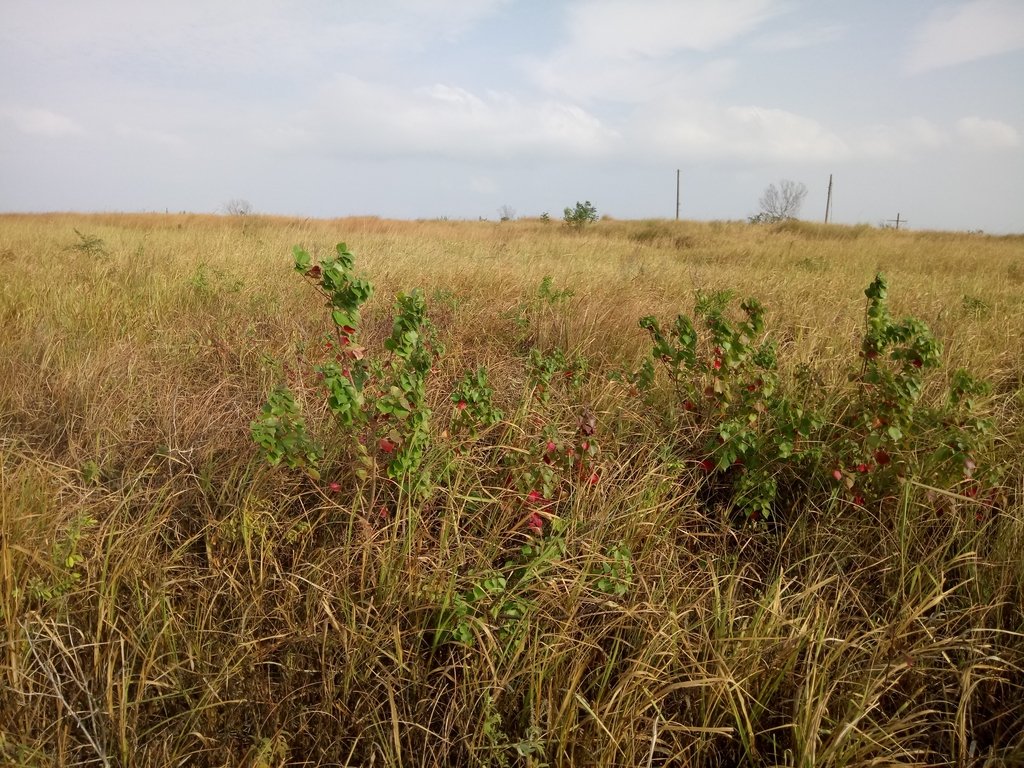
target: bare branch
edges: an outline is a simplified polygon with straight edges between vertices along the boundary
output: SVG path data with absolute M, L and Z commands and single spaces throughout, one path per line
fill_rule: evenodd
M 759 201 L 760 209 L 760 214 L 752 219 L 752 221 L 763 222 L 774 222 L 797 218 L 808 189 L 804 184 L 788 180 L 781 180 L 778 186 L 771 184 L 766 188 Z

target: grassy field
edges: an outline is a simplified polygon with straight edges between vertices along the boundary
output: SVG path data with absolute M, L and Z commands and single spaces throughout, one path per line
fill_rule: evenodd
M 577 232 L 558 223 L 276 219 L 264 216 L 0 215 L 0 763 L 15 765 L 744 766 L 1023 765 L 1024 748 L 1024 238 L 818 225 L 603 221 Z M 315 367 L 331 360 L 339 337 L 322 300 L 293 268 L 293 244 L 326 258 L 344 240 L 375 291 L 363 311 L 357 338 L 386 376 L 396 294 L 421 287 L 442 353 L 430 362 L 421 410 L 430 412 L 418 475 L 432 479 L 421 493 L 386 475 L 392 455 L 382 414 L 346 430 L 326 406 Z M 701 371 L 673 382 L 637 321 L 651 314 L 666 328 L 701 297 L 724 303 L 726 289 L 736 296 L 722 316 L 736 327 L 739 300 L 752 295 L 765 306 L 764 326 L 749 343 L 776 342 L 777 380 L 701 340 Z M 922 384 L 899 434 L 867 408 L 896 409 L 865 376 L 866 288 L 879 270 L 888 277 L 891 315 L 922 320 L 942 347 L 938 365 L 912 357 L 892 370 Z M 250 433 L 270 393 L 287 382 L 322 453 L 317 472 L 268 463 Z M 502 419 L 474 430 L 460 427 L 457 382 L 483 366 Z M 735 462 L 723 462 L 722 414 L 747 407 L 758 444 Z M 774 453 L 795 404 L 824 418 L 789 452 Z M 753 515 L 739 489 L 762 468 L 777 492 Z M 969 405 L 947 403 L 960 367 L 990 386 Z M 950 473 L 932 458 L 954 433 L 968 440 Z M 739 395 L 690 401 L 727 374 Z M 560 356 L 554 378 L 540 383 L 537 365 Z M 656 368 L 652 383 L 630 378 L 647 358 Z M 581 447 L 592 453 L 578 473 L 570 467 Z

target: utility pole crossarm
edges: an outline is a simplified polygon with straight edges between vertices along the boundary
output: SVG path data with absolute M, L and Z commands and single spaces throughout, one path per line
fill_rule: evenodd
M 901 213 L 898 212 L 897 217 L 894 219 L 887 220 L 887 223 L 894 223 L 897 231 L 899 230 L 901 224 L 905 225 L 909 223 L 907 219 L 901 219 Z

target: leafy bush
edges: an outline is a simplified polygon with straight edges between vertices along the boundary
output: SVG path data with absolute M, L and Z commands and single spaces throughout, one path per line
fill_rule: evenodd
M 777 513 L 781 498 L 802 498 L 813 503 L 839 496 L 859 505 L 895 499 L 901 481 L 913 476 L 976 496 L 978 489 L 975 454 L 987 447 L 991 424 L 979 414 L 978 400 L 988 389 L 961 370 L 955 374 L 944 402 L 925 408 L 918 407 L 924 388 L 924 371 L 939 366 L 940 347 L 925 324 L 913 318 L 895 321 L 888 311 L 886 278 L 879 274 L 867 289 L 866 323 L 860 353 L 862 368 L 849 374 L 854 390 L 830 393 L 807 377 L 791 395 L 778 382 L 775 345 L 764 338 L 763 307 L 753 298 L 741 303 L 741 319 L 731 319 L 725 314 L 731 293 L 698 294 L 695 311 L 698 323 L 681 314 L 667 330 L 652 316 L 639 321 L 653 341 L 651 354 L 629 379 L 638 390 L 650 391 L 656 384 L 657 364 L 665 371 L 670 387 L 668 421 L 687 421 L 704 426 L 708 439 L 700 446 L 680 445 L 709 477 L 710 487 L 727 490 L 728 503 L 753 522 Z
M 628 379 L 637 391 L 653 392 L 663 371 L 668 397 L 660 399 L 664 423 L 697 426 L 680 431 L 674 449 L 707 476 L 708 502 L 723 501 L 753 523 L 779 514 L 780 505 L 794 498 L 814 503 L 841 498 L 855 504 L 882 503 L 895 497 L 900 483 L 909 476 L 972 496 L 995 477 L 991 468 L 978 469 L 976 456 L 987 447 L 991 425 L 977 406 L 987 387 L 960 370 L 954 375 L 944 400 L 921 406 L 925 372 L 940 365 L 940 347 L 925 324 L 914 318 L 896 320 L 889 313 L 887 280 L 879 274 L 866 289 L 865 329 L 860 346 L 861 369 L 849 373 L 852 389 L 830 393 L 806 371 L 793 389 L 779 381 L 776 345 L 767 337 L 763 306 L 753 298 L 740 302 L 738 314 L 730 311 L 731 291 L 697 292 L 693 317 L 680 314 L 668 328 L 651 316 L 639 321 L 652 340 L 651 352 Z M 434 488 L 426 459 L 435 441 L 427 395 L 427 378 L 443 349 L 436 341 L 421 291 L 398 294 L 391 336 L 383 343 L 385 355 L 372 355 L 357 342 L 361 307 L 373 293 L 372 285 L 353 273 L 354 258 L 342 242 L 334 254 L 314 264 L 308 252 L 295 248 L 295 267 L 325 299 L 334 330 L 324 349 L 335 356 L 316 366 L 329 410 L 350 441 L 344 451 L 364 480 L 382 461 L 386 476 L 408 496 L 425 500 Z M 529 528 L 543 530 L 537 509 L 550 509 L 564 489 L 598 482 L 596 420 L 586 407 L 575 434 L 567 440 L 557 426 L 548 422 L 523 450 L 502 449 L 499 463 L 509 468 L 527 503 Z M 271 463 L 304 470 L 316 478 L 325 452 L 307 433 L 296 399 L 286 386 L 277 387 L 252 428 L 253 437 Z M 531 346 L 524 361 L 534 407 L 547 408 L 555 391 L 572 403 L 589 373 L 586 359 L 556 346 L 545 351 Z M 502 421 L 484 367 L 464 375 L 450 394 L 453 432 L 471 440 Z M 568 289 L 556 290 L 545 276 L 534 300 L 552 306 L 573 295 Z M 687 442 L 682 436 L 703 435 L 699 443 Z
M 450 398 L 455 406 L 453 421 L 453 429 L 465 432 L 476 438 L 481 430 L 486 430 L 500 423 L 503 417 L 503 413 L 492 405 L 493 390 L 489 384 L 486 368 L 480 367 L 475 372 L 467 373 L 458 383 Z
M 432 483 L 423 463 L 430 437 L 430 412 L 426 399 L 426 379 L 440 348 L 433 339 L 432 326 L 426 316 L 426 303 L 420 291 L 397 295 L 392 333 L 383 346 L 390 355 L 370 357 L 367 350 L 357 342 L 361 307 L 373 294 L 372 284 L 354 274 L 354 257 L 343 242 L 337 245 L 335 254 L 314 264 L 310 254 L 296 246 L 294 253 L 295 268 L 326 301 L 333 327 L 333 338 L 325 344 L 325 350 L 335 356 L 316 367 L 329 409 L 338 424 L 350 438 L 347 449 L 355 454 L 356 474 L 363 479 L 379 462 L 385 463 L 387 476 L 396 482 L 404 493 L 421 498 L 428 494 Z M 252 425 L 253 436 L 273 464 L 296 453 L 289 447 L 300 440 L 291 432 L 281 433 L 269 430 L 266 418 Z M 288 461 L 290 467 L 303 467 L 318 477 L 317 461 L 323 454 L 322 449 L 308 449 L 303 441 L 300 458 Z M 274 395 L 289 407 L 287 424 L 297 431 L 298 418 L 290 391 L 281 386 Z
M 97 236 L 90 234 L 81 232 L 77 229 L 73 229 L 78 238 L 78 242 L 70 246 L 71 250 L 84 254 L 89 257 L 94 258 L 105 257 L 109 256 L 104 240 Z
M 574 207 L 565 207 L 563 219 L 568 225 L 578 229 L 582 228 L 586 225 L 597 221 L 598 217 L 596 207 L 591 204 L 589 200 L 581 203 L 577 201 Z

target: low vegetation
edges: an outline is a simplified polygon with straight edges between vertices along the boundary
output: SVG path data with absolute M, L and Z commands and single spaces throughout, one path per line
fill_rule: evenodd
M 1024 239 L 819 225 L 600 221 L 566 227 L 523 218 L 500 223 L 149 216 L 0 216 L 0 618 L 0 759 L 14 765 L 792 765 L 999 765 L 1024 760 L 1024 347 Z

